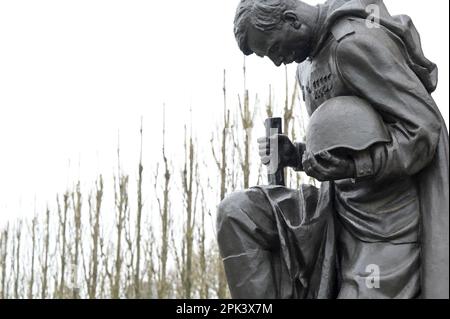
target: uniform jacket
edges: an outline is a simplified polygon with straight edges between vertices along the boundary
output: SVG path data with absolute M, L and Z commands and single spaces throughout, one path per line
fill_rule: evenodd
M 381 116 L 389 132 L 391 142 L 374 145 L 365 158 L 356 159 L 358 179 L 370 178 L 372 184 L 379 185 L 378 189 L 369 189 L 366 197 L 378 191 L 390 184 L 402 181 L 406 184 L 414 184 L 414 195 L 419 199 L 414 207 L 402 207 L 392 220 L 381 219 L 367 224 L 367 220 L 379 215 L 357 215 L 340 210 L 340 218 L 350 226 L 350 231 L 363 241 L 400 243 L 418 241 L 420 246 L 422 298 L 449 298 L 448 222 L 449 208 L 448 133 L 443 119 L 431 95 L 437 85 L 437 66 L 424 57 L 419 36 L 410 18 L 406 16 L 391 16 L 381 0 L 333 0 L 320 7 L 320 28 L 316 30 L 315 45 L 310 58 L 298 66 L 298 79 L 308 111 L 311 115 L 324 101 L 337 96 L 353 95 L 367 100 Z M 349 180 L 330 184 L 336 194 L 336 201 L 344 206 L 353 205 L 349 210 L 357 210 L 353 195 L 361 192 L 358 183 L 348 192 Z M 368 19 L 368 9 L 375 7 L 379 10 L 380 16 L 373 19 Z M 322 275 L 322 279 L 314 279 L 318 282 L 330 279 Z M 377 207 L 375 200 L 366 207 Z M 385 192 L 384 201 L 390 195 Z M 316 297 L 321 297 L 318 290 Z

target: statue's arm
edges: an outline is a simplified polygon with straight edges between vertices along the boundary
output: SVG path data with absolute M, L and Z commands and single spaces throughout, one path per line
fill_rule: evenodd
M 361 153 L 355 156 L 356 167 L 365 175 L 370 175 L 377 180 L 383 180 L 389 178 L 399 178 L 416 174 L 428 165 L 433 158 L 438 145 L 441 127 L 439 111 L 430 95 L 414 72 L 409 68 L 400 46 L 381 29 L 372 29 L 369 34 L 356 34 L 343 40 L 337 47 L 336 56 L 336 64 L 343 81 L 350 87 L 354 94 L 366 99 L 382 116 L 391 137 L 391 142 L 374 145 L 365 153 Z

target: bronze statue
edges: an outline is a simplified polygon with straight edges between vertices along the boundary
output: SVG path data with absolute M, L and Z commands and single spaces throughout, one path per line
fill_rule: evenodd
M 300 189 L 289 189 L 281 185 L 260 186 L 230 195 L 219 205 L 217 225 L 219 245 L 232 298 L 449 298 L 448 220 L 449 208 L 448 133 L 443 119 L 431 95 L 437 85 L 437 66 L 424 57 L 418 33 L 409 16 L 391 16 L 381 0 L 334 0 L 315 6 L 296 0 L 242 0 L 237 9 L 234 30 L 239 47 L 244 54 L 271 58 L 275 66 L 298 62 L 298 79 L 311 120 L 305 143 L 292 143 L 288 137 L 280 134 L 258 140 L 262 162 L 267 165 L 276 158 L 278 169 L 288 167 L 304 172 L 322 182 L 320 189 L 310 185 L 302 185 Z M 278 154 L 270 154 L 269 147 L 277 142 Z

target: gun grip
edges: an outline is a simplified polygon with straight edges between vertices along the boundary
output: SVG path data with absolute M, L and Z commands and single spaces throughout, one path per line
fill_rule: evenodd
M 275 134 L 283 134 L 282 129 L 282 119 L 278 117 L 276 118 L 269 118 L 265 120 L 266 137 L 268 138 Z M 285 182 L 284 169 L 280 167 L 275 174 L 268 173 L 268 183 L 269 185 L 278 186 L 285 186 Z

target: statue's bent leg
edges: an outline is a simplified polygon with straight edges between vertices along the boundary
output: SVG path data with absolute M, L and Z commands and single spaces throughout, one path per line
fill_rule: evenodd
M 232 298 L 239 298 L 270 299 L 279 298 L 276 285 L 277 277 L 275 273 L 280 271 L 273 268 L 277 267 L 277 252 L 279 244 L 277 228 L 269 201 L 259 189 L 251 189 L 235 193 L 230 195 L 218 206 L 217 231 L 219 248 L 222 256 Z

